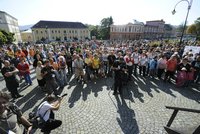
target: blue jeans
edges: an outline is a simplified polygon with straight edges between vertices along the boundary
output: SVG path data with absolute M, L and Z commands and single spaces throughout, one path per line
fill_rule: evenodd
M 32 80 L 31 79 L 30 74 L 25 74 L 24 77 L 26 83 L 31 84 L 32 84 Z
M 67 82 L 66 70 L 64 69 L 60 69 L 60 73 L 61 85 L 64 86 Z

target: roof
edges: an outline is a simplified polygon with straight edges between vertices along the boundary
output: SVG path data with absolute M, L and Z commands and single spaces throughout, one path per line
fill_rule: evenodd
M 0 13 L 5 14 L 10 17 L 16 20 L 17 20 L 17 19 L 6 12 L 4 11 L 0 11 Z
M 40 21 L 33 26 L 32 28 L 87 28 L 85 25 L 79 22 L 71 22 L 57 21 L 44 21 L 42 20 Z

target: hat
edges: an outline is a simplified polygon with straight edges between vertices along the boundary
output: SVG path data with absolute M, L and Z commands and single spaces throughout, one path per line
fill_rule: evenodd
M 182 71 L 186 71 L 188 70 L 184 67 L 180 70 Z

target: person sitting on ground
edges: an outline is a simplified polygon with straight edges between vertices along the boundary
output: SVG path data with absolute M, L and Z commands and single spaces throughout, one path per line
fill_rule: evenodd
M 60 125 L 61 127 L 62 121 L 60 120 L 55 119 L 55 116 L 53 111 L 57 110 L 61 107 L 60 106 L 62 99 L 62 97 L 61 97 L 56 100 L 56 97 L 52 95 L 48 95 L 47 98 L 47 100 L 42 103 L 38 108 L 37 112 L 37 116 L 39 116 L 45 121 L 41 130 L 41 131 L 45 133 L 43 134 L 48 134 L 52 131 L 51 130 L 58 128 Z

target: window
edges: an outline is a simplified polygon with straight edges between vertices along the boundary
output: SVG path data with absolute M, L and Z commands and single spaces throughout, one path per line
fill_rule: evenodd
M 52 39 L 55 39 L 53 36 Z
M 64 33 L 66 33 L 66 30 L 64 30 Z
M 41 30 L 41 35 L 43 33 Z
M 53 29 L 52 32 L 53 33 L 54 33 Z
M 131 26 L 129 26 L 129 32 L 131 32 Z
M 38 30 L 36 30 L 37 35 L 38 34 Z
M 71 33 L 71 30 L 69 30 L 69 33 Z
M 57 33 L 57 30 L 55 30 L 55 33 Z
M 60 33 L 60 30 L 58 30 L 58 33 Z

